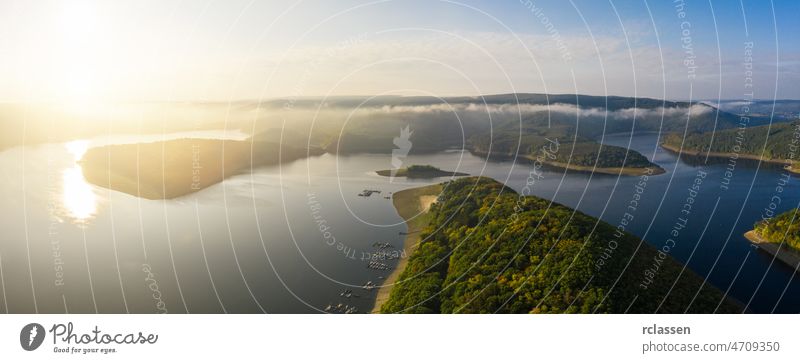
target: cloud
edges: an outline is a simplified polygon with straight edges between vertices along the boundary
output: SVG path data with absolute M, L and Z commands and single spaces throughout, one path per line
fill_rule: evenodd
M 689 107 L 627 108 L 611 111 L 596 107 L 584 108 L 569 104 L 554 104 L 550 105 L 530 104 L 492 104 L 488 105 L 475 103 L 469 103 L 449 104 L 444 103 L 440 104 L 407 106 L 386 106 L 362 108 L 358 112 L 382 114 L 406 113 L 419 114 L 446 113 L 485 113 L 511 115 L 515 114 L 554 113 L 569 115 L 575 115 L 582 118 L 599 118 L 622 119 L 665 117 L 669 118 L 676 117 L 695 116 L 714 111 L 711 107 L 703 104 L 695 104 Z

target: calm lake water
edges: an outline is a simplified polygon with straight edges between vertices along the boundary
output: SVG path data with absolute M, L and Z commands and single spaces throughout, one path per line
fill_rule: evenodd
M 446 180 L 390 180 L 372 171 L 391 168 L 391 155 L 319 156 L 231 178 L 220 184 L 176 200 L 150 201 L 86 184 L 76 161 L 88 146 L 151 140 L 140 137 L 119 136 L 86 141 L 15 148 L 0 153 L 0 197 L 4 201 L 0 223 L 0 270 L 4 295 L 0 310 L 15 313 L 156 313 L 262 313 L 316 312 L 340 303 L 366 312 L 372 305 L 376 291 L 361 288 L 368 280 L 379 285 L 391 271 L 367 268 L 369 255 L 378 251 L 374 243 L 391 243 L 390 251 L 400 248 L 405 227 L 387 195 L 399 190 Z M 741 235 L 752 227 L 775 194 L 780 197 L 779 212 L 799 205 L 798 181 L 792 177 L 781 194 L 774 190 L 781 181 L 781 168 L 738 161 L 727 190 L 722 189 L 726 164 L 703 165 L 696 160 L 682 160 L 657 146 L 656 134 L 606 136 L 606 144 L 632 146 L 668 171 L 649 179 L 629 230 L 660 248 L 670 233 L 699 170 L 707 173 L 685 227 L 680 233 L 671 255 L 755 312 L 800 312 L 800 286 L 792 270 L 748 243 Z M 546 171 L 531 193 L 580 210 L 617 226 L 634 194 L 639 177 Z M 520 191 L 529 176 L 530 165 L 486 160 L 460 151 L 408 156 L 404 164 L 431 164 L 443 169 L 490 176 Z M 191 136 L 241 138 L 241 133 L 169 135 L 160 139 Z M 382 191 L 367 198 L 356 195 L 365 189 Z M 397 260 L 384 260 L 387 269 L 393 268 Z M 351 297 L 341 295 L 351 289 Z

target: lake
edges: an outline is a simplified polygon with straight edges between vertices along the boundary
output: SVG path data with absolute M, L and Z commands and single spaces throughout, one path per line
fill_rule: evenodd
M 410 180 L 377 176 L 373 171 L 392 168 L 391 155 L 325 155 L 258 170 L 175 200 L 146 200 L 86 184 L 77 161 L 88 147 L 112 143 L 140 142 L 183 137 L 215 137 L 239 139 L 247 136 L 233 131 L 165 135 L 158 138 L 121 135 L 90 140 L 21 147 L 0 151 L 0 197 L 4 201 L 0 223 L 0 271 L 3 293 L 2 311 L 17 313 L 187 313 L 290 313 L 317 312 L 340 303 L 363 313 L 371 308 L 376 291 L 361 288 L 368 280 L 379 285 L 397 262 L 391 258 L 369 268 L 369 257 L 380 250 L 375 243 L 390 243 L 390 250 L 400 249 L 406 226 L 391 205 L 390 193 L 448 179 Z M 681 158 L 657 146 L 657 134 L 621 135 L 606 135 L 603 143 L 634 148 L 668 171 L 648 179 L 628 230 L 659 248 L 666 243 L 699 172 L 705 173 L 689 215 L 669 254 L 755 312 L 800 312 L 800 288 L 793 270 L 754 247 L 742 237 L 776 196 L 781 200 L 773 209 L 778 212 L 800 205 L 797 179 L 783 180 L 781 167 L 740 161 L 726 178 L 727 160 L 705 166 L 700 158 Z M 532 194 L 572 207 L 617 226 L 627 210 L 641 177 L 548 171 L 533 185 Z M 456 150 L 428 155 L 408 155 L 403 165 L 430 164 L 448 170 L 492 177 L 519 191 L 525 185 L 532 166 L 482 158 Z M 365 189 L 382 191 L 369 197 L 357 196 Z M 782 193 L 776 193 L 776 186 L 785 184 Z

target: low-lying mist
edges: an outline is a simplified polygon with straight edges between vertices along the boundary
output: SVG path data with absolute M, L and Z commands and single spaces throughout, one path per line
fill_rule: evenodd
M 538 128 L 567 127 L 570 133 L 595 138 L 605 133 L 632 131 L 682 130 L 687 121 L 699 125 L 708 119 L 715 120 L 715 109 L 709 105 L 665 102 L 649 102 L 646 107 L 618 107 L 598 107 L 596 102 L 590 106 L 566 103 L 517 103 L 515 99 L 452 98 L 448 99 L 384 96 L 380 97 L 336 97 L 329 100 L 317 99 L 222 102 L 118 104 L 87 108 L 26 104 L 0 104 L 0 125 L 4 131 L 0 136 L 0 149 L 26 144 L 54 142 L 118 134 L 151 134 L 209 130 L 238 130 L 268 141 L 296 144 L 304 143 L 324 148 L 330 152 L 348 152 L 371 151 L 383 143 L 388 151 L 393 147 L 392 139 L 400 134 L 400 130 L 407 127 L 412 131 L 411 142 L 419 141 L 416 152 L 427 152 L 425 145 L 445 144 L 449 147 L 463 147 L 473 135 L 498 131 L 511 132 Z M 636 106 L 634 98 L 629 103 Z

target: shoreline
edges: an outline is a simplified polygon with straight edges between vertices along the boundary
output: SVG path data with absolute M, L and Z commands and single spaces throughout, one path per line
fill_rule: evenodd
M 428 223 L 428 209 L 442 191 L 442 184 L 436 184 L 402 190 L 394 193 L 392 199 L 393 204 L 398 214 L 405 222 L 407 226 L 407 234 L 404 236 L 403 249 L 405 257 L 399 258 L 397 265 L 379 288 L 370 313 L 380 313 L 381 306 L 389 299 L 392 289 L 399 277 L 405 269 L 409 259 L 416 249 L 419 243 L 421 231 Z
M 661 143 L 660 146 L 666 150 L 680 155 L 699 156 L 707 155 L 709 157 L 728 158 L 734 156 L 734 153 L 724 152 L 705 152 L 694 150 L 689 150 L 685 149 L 681 151 L 679 147 L 672 146 L 665 143 Z M 800 174 L 800 169 L 796 169 L 792 168 L 792 164 L 787 164 L 785 160 L 779 159 L 772 159 L 750 154 L 739 154 L 735 156 L 738 158 L 763 162 L 773 164 L 780 164 L 784 166 L 783 169 L 791 173 Z
M 779 260 L 795 270 L 795 272 L 800 272 L 800 253 L 789 250 L 789 246 L 783 246 L 779 243 L 775 243 L 763 240 L 754 229 L 744 233 L 744 237 L 759 248 L 774 256 Z
M 86 181 L 96 186 L 149 200 L 167 200 L 183 197 L 218 184 L 233 176 L 250 173 L 255 169 L 261 167 L 274 166 L 322 154 L 320 149 L 305 149 L 269 142 L 252 141 L 252 139 L 242 140 L 184 138 L 174 140 L 129 144 L 113 144 L 91 148 L 77 162 Z
M 666 170 L 654 163 L 649 167 L 634 168 L 632 167 L 605 167 L 584 166 L 573 164 L 569 164 L 547 160 L 541 161 L 529 156 L 518 156 L 519 159 L 529 162 L 540 162 L 544 165 L 552 168 L 569 171 L 584 173 L 593 173 L 609 175 L 641 176 L 644 175 L 652 176 L 666 173 Z M 472 154 L 484 157 L 511 160 L 516 159 L 509 155 L 500 155 L 496 153 L 488 153 L 470 150 Z M 652 169 L 652 172 L 648 172 L 648 169 Z
M 604 167 L 582 166 L 550 161 L 546 161 L 542 163 L 548 166 L 571 171 L 594 173 L 613 175 L 640 176 L 645 175 L 652 176 L 666 173 L 666 170 L 655 164 L 650 167 L 637 168 L 627 167 Z M 525 159 L 533 161 L 533 160 L 525 156 Z M 652 169 L 652 172 L 648 172 L 648 169 Z
M 413 172 L 410 176 L 407 168 L 402 168 L 400 169 L 393 169 L 379 170 L 374 172 L 379 176 L 388 177 L 405 177 L 409 179 L 431 179 L 443 177 L 448 177 L 469 176 L 469 174 L 460 172 L 439 170 L 435 171 Z M 394 170 L 395 175 L 391 175 Z

